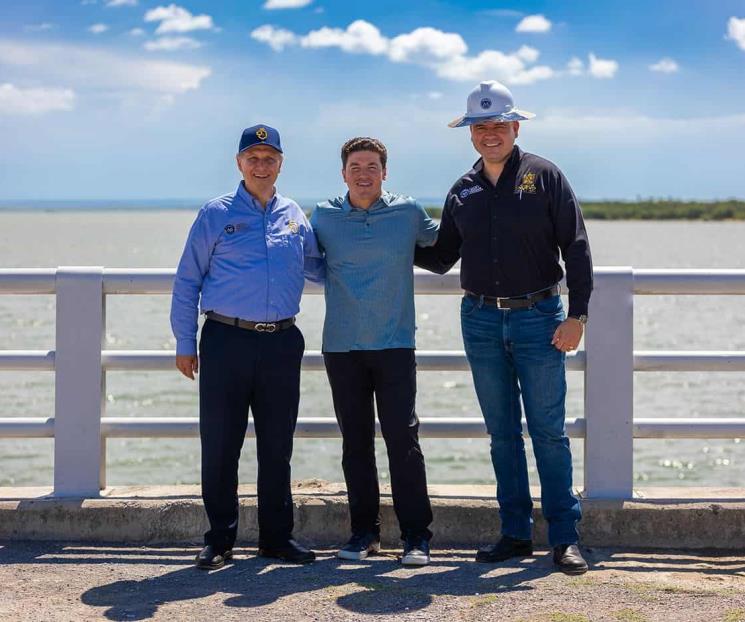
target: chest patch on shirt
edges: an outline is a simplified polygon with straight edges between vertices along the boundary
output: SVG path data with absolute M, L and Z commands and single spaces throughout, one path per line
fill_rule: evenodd
M 483 191 L 483 187 L 476 185 L 471 187 L 464 189 L 460 191 L 459 196 L 461 199 L 465 199 L 469 196 Z
M 229 224 L 224 227 L 225 234 L 231 235 L 237 232 L 247 229 L 250 225 L 247 223 L 237 223 L 233 224 Z
M 535 184 L 536 178 L 536 174 L 532 172 L 527 172 L 529 173 L 524 174 L 522 180 L 520 184 L 517 188 L 518 191 L 523 192 L 530 194 L 535 194 L 537 190 Z
M 299 227 L 298 223 L 294 220 L 290 219 L 287 224 L 289 232 L 293 234 L 297 234 L 299 231 Z

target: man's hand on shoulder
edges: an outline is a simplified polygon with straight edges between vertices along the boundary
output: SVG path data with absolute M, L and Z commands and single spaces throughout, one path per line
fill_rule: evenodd
M 573 317 L 569 317 L 560 324 L 557 328 L 552 339 L 552 344 L 559 350 L 563 352 L 567 352 L 575 350 L 578 346 L 583 334 L 583 323 L 578 319 Z
M 195 355 L 176 355 L 176 366 L 183 375 L 192 380 L 195 380 L 194 374 L 198 373 L 198 366 L 199 368 L 198 357 Z

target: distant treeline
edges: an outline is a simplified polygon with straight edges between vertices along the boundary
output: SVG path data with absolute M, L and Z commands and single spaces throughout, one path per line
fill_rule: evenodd
M 593 202 L 581 202 L 583 213 L 586 219 L 613 220 L 745 220 L 745 201 L 735 200 L 708 202 L 664 200 L 650 200 L 630 202 L 611 201 Z M 427 206 L 426 210 L 434 218 L 441 218 L 442 207 Z

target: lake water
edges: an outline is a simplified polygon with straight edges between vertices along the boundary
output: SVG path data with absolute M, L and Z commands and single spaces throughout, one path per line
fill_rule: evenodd
M 0 211 L 0 267 L 55 267 L 59 265 L 98 265 L 123 268 L 176 266 L 194 211 L 31 211 Z M 589 221 L 588 227 L 595 266 L 629 265 L 638 268 L 742 268 L 745 264 L 745 222 L 621 222 Z M 742 297 L 677 297 L 636 297 L 635 302 L 635 348 L 650 350 L 745 350 Z M 660 485 L 742 486 L 745 474 L 745 443 L 735 440 L 636 440 L 634 472 L 637 486 Z M 742 373 L 636 373 L 635 378 L 635 417 L 741 417 L 745 411 L 745 379 Z M 110 485 L 188 483 L 199 482 L 199 448 L 197 439 L 116 439 L 108 441 L 108 481 Z M 106 414 L 110 416 L 197 416 L 197 386 L 176 372 L 108 372 Z M 110 296 L 107 300 L 107 349 L 174 349 L 168 318 L 170 298 L 166 296 Z M 54 349 L 54 296 L 0 296 L 0 349 Z M 422 443 L 431 483 L 492 483 L 493 479 L 486 438 L 465 440 L 425 439 Z M 469 374 L 461 372 L 420 372 L 417 413 L 423 417 L 480 415 Z M 0 485 L 51 485 L 53 458 L 51 439 L 0 439 Z M 53 417 L 54 387 L 52 372 L 0 372 L 0 411 L 3 417 Z M 417 298 L 418 349 L 462 349 L 456 296 L 421 296 Z M 292 477 L 343 481 L 340 463 L 340 439 L 297 439 Z M 302 381 L 301 416 L 334 416 L 324 372 L 305 372 Z M 322 296 L 305 296 L 298 322 L 305 335 L 308 349 L 319 349 L 324 307 Z M 582 417 L 582 373 L 569 372 L 568 418 Z M 247 438 L 240 468 L 241 482 L 255 481 L 256 469 L 254 441 Z M 582 483 L 582 441 L 572 440 L 576 484 Z M 382 480 L 389 478 L 382 440 L 378 442 L 379 471 Z M 538 483 L 531 453 L 531 480 Z

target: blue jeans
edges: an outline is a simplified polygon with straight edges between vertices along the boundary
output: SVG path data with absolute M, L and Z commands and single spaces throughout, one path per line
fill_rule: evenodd
M 556 296 L 537 302 L 529 309 L 505 310 L 485 305 L 477 299 L 464 297 L 461 306 L 461 323 L 465 349 L 472 373 L 476 392 L 491 440 L 491 457 L 497 481 L 497 491 L 503 535 L 521 539 L 531 539 L 532 503 L 529 487 L 526 457 L 521 425 L 521 397 L 534 450 L 541 486 L 541 499 L 543 514 L 548 523 L 548 537 L 551 546 L 578 543 L 576 524 L 581 518 L 580 504 L 572 491 L 572 462 L 569 441 L 565 433 L 565 355 L 550 344 L 554 331 L 565 318 L 560 297 Z

